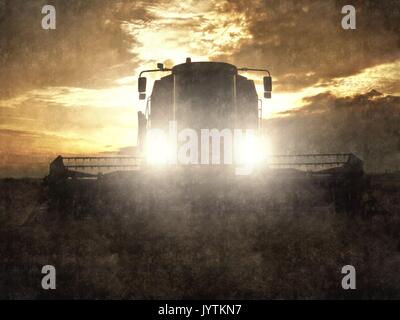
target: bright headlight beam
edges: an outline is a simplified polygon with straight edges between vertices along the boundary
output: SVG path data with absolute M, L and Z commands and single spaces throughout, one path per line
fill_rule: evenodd
M 170 157 L 171 149 L 170 151 L 168 140 L 163 132 L 159 132 L 156 130 L 152 130 L 151 134 L 148 134 L 146 139 L 145 152 L 147 163 L 151 165 L 163 165 L 167 164 Z
M 265 154 L 264 145 L 263 141 L 256 136 L 249 134 L 235 142 L 235 159 L 238 164 L 252 165 L 256 165 L 262 163 L 265 158 Z

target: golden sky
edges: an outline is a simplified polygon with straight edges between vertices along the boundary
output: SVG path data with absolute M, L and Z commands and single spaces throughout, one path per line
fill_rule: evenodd
M 264 102 L 263 116 L 267 118 L 290 116 L 292 111 L 307 105 L 307 98 L 328 92 L 338 98 L 353 96 L 375 90 L 387 95 L 400 95 L 400 66 L 398 1 L 388 1 L 384 6 L 372 1 L 355 1 L 357 12 L 357 30 L 342 30 L 341 25 L 340 1 L 251 1 L 169 1 L 94 1 L 70 0 L 67 5 L 61 1 L 54 1 L 57 11 L 57 30 L 42 30 L 40 26 L 42 1 L 0 0 L 0 65 L 3 71 L 0 77 L 0 135 L 1 175 L 15 175 L 21 166 L 37 162 L 43 165 L 56 154 L 76 154 L 117 153 L 136 144 L 136 112 L 144 109 L 144 101 L 139 101 L 136 89 L 139 70 L 154 67 L 157 62 L 164 62 L 169 68 L 191 56 L 192 61 L 226 61 L 240 66 L 270 68 L 274 81 L 273 99 Z M 261 82 L 257 74 L 247 74 L 257 82 L 257 89 L 261 93 Z

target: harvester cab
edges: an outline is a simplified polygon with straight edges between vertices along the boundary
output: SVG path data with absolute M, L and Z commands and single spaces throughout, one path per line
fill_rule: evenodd
M 151 94 L 147 99 L 145 114 L 138 112 L 138 147 L 144 152 L 152 146 L 144 146 L 148 142 L 145 138 L 149 130 L 162 130 L 166 132 L 171 132 L 171 121 L 175 124 L 177 133 L 188 127 L 201 137 L 201 130 L 246 130 L 250 129 L 260 133 L 262 129 L 262 100 L 258 98 L 254 81 L 240 74 L 242 72 L 261 72 L 265 74 L 263 81 L 265 98 L 271 98 L 272 81 L 269 71 L 265 69 L 239 68 L 231 64 L 219 62 L 193 62 L 188 57 L 186 62 L 175 66 L 171 69 L 164 68 L 163 64 L 158 64 L 156 69 L 142 71 L 139 76 L 138 85 L 139 99 L 146 100 L 147 79 L 142 74 L 157 72 L 165 72 L 169 74 L 155 81 Z

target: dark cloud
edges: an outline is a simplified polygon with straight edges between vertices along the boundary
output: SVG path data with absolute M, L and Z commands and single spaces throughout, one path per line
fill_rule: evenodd
M 134 45 L 134 41 L 123 32 L 120 27 L 121 22 L 129 18 L 148 19 L 141 2 L 94 0 L 56 0 L 50 1 L 35 0 L 31 1 L 19 0 L 0 0 L 0 98 L 10 97 L 28 89 L 44 86 L 89 86 L 104 85 L 108 81 L 131 73 L 133 69 L 132 60 L 133 56 L 129 51 Z M 51 4 L 56 7 L 57 17 L 57 30 L 43 30 L 41 26 L 42 14 L 41 9 L 44 4 Z
M 267 66 L 278 80 L 276 90 L 294 90 L 336 77 L 354 74 L 366 67 L 400 58 L 400 0 L 375 1 L 371 0 L 356 0 L 351 2 L 357 8 L 357 29 L 349 31 L 341 29 L 341 7 L 348 2 L 331 0 L 323 1 L 300 0 L 274 1 L 257 1 L 236 0 L 215 4 L 215 10 L 231 13 L 232 17 L 240 13 L 244 14 L 252 39 L 245 39 L 235 54 L 229 44 L 225 49 L 226 54 L 218 58 L 225 60 L 230 60 L 236 64 L 256 67 Z M 41 7 L 49 1 L 41 0 L 0 0 L 0 98 L 14 95 L 23 90 L 43 86 L 100 86 L 115 78 L 131 74 L 135 64 L 130 50 L 136 45 L 134 39 L 121 30 L 121 22 L 137 20 L 147 21 L 159 18 L 152 15 L 147 8 L 158 5 L 168 6 L 168 2 L 160 0 L 144 1 L 112 0 L 54 0 L 49 2 L 57 8 L 57 30 L 41 30 Z M 183 23 L 195 25 L 200 16 L 192 20 L 182 19 Z M 187 46 L 191 39 L 180 39 L 180 43 Z M 179 18 L 174 18 L 173 22 L 179 27 Z
M 330 93 L 324 93 L 305 99 L 307 103 L 303 108 L 287 113 L 286 117 L 273 119 L 265 121 L 265 128 L 272 141 L 276 153 L 333 153 L 352 152 L 363 158 L 368 171 L 400 170 L 400 96 L 385 95 L 375 90 L 351 97 L 338 98 Z
M 355 0 L 350 3 L 356 7 L 357 17 L 357 30 L 344 30 L 341 26 L 341 8 L 349 2 L 329 0 L 325 1 L 297 0 L 280 1 L 276 0 L 251 2 L 243 0 L 234 0 L 222 9 L 234 13 L 245 13 L 252 39 L 243 43 L 239 51 L 232 56 L 228 54 L 221 58 L 227 58 L 237 64 L 255 67 L 264 66 L 268 67 L 278 80 L 276 89 L 285 90 L 294 90 L 314 84 L 320 81 L 328 81 L 334 77 L 340 77 L 354 74 L 367 67 L 394 60 L 400 57 L 400 0 L 381 1 L 365 0 Z

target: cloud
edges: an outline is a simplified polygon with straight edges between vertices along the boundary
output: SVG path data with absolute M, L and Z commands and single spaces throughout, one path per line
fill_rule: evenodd
M 110 106 L 96 106 L 92 104 L 85 104 L 86 100 L 75 96 L 91 94 L 91 89 L 87 92 L 82 89 L 70 91 L 63 88 L 52 88 L 52 90 L 33 90 L 20 97 L 0 103 L 0 129 L 9 130 L 9 135 L 15 134 L 15 144 L 4 143 L 0 145 L 0 152 L 13 154 L 18 148 L 18 139 L 20 139 L 27 153 L 35 152 L 46 153 L 79 153 L 86 154 L 95 152 L 110 151 L 118 152 L 119 148 L 135 145 L 136 141 L 136 112 L 132 106 L 114 104 Z M 18 132 L 30 132 L 31 134 L 57 137 L 66 143 L 60 143 L 55 139 L 34 139 L 28 140 Z M 60 94 L 64 99 L 56 99 Z M 30 145 L 22 141 L 31 141 Z M 72 105 L 70 100 L 75 101 Z
M 114 2 L 102 0 L 71 0 L 67 1 L 57 0 L 51 2 L 56 8 L 57 30 L 42 30 L 41 25 L 42 15 L 41 8 L 48 2 L 39 0 L 32 1 L 18 0 L 0 0 L 0 70 L 0 99 L 14 96 L 24 91 L 44 86 L 88 86 L 92 87 L 106 84 L 110 80 L 128 73 L 129 65 L 134 66 L 133 56 L 129 49 L 135 45 L 134 39 L 129 38 L 120 28 L 121 19 L 128 15 L 143 15 L 135 1 L 128 6 L 125 2 Z
M 192 57 L 193 61 L 204 60 L 209 60 L 226 52 L 234 53 L 237 49 L 238 44 L 248 38 L 247 25 L 244 15 L 220 11 L 221 1 L 216 0 L 202 1 L 187 1 L 171 0 L 147 6 L 147 10 L 152 17 L 146 20 L 130 19 L 122 24 L 123 29 L 142 45 L 132 49 L 142 60 L 142 64 L 147 66 L 152 65 L 156 62 L 172 62 L 167 65 L 183 63 L 186 57 Z
M 0 98 L 13 96 L 24 90 L 45 86 L 77 86 L 92 87 L 108 85 L 110 81 L 132 74 L 142 58 L 153 61 L 171 59 L 175 62 L 183 60 L 188 52 L 201 57 L 211 57 L 218 60 L 228 60 L 239 65 L 270 68 L 276 80 L 276 90 L 291 91 L 357 73 L 368 67 L 395 60 L 400 57 L 399 0 L 382 1 L 356 0 L 352 2 L 357 11 L 357 30 L 345 30 L 341 29 L 341 7 L 348 2 L 329 0 L 321 2 L 308 0 L 268 1 L 247 1 L 243 0 L 198 2 L 190 1 L 186 3 L 160 0 L 145 1 L 72 0 L 68 1 L 54 0 L 57 11 L 57 30 L 41 30 L 40 23 L 42 17 L 41 8 L 47 1 L 0 0 Z
M 349 97 L 337 97 L 328 92 L 305 98 L 305 107 L 285 113 L 286 117 L 273 119 L 265 121 L 265 128 L 274 146 L 275 153 L 335 153 L 352 152 L 365 160 L 365 170 L 381 172 L 387 170 L 400 170 L 400 96 L 385 95 L 375 90 Z
M 357 13 L 357 30 L 343 30 L 341 26 L 341 8 L 348 2 L 331 0 L 323 1 L 300 0 L 284 1 L 255 1 L 235 0 L 229 2 L 221 9 L 225 12 L 229 11 L 233 14 L 244 13 L 247 19 L 249 31 L 252 37 L 242 43 L 239 51 L 231 55 L 229 51 L 220 58 L 228 59 L 236 64 L 245 65 L 252 67 L 268 67 L 277 80 L 276 90 L 296 90 L 335 78 L 348 76 L 359 72 L 365 68 L 387 62 L 394 61 L 400 57 L 400 16 L 399 9 L 400 5 L 398 0 L 380 1 L 352 1 Z

